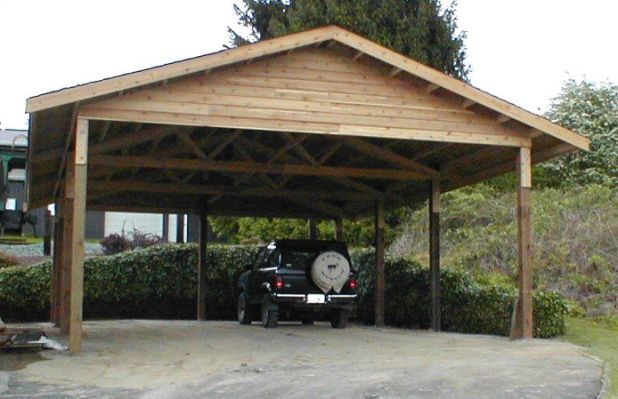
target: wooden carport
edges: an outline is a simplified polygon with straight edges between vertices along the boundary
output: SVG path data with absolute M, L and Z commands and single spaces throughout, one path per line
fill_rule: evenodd
M 518 175 L 519 291 L 514 337 L 533 337 L 530 209 L 531 165 L 571 151 L 588 148 L 589 140 L 524 110 L 336 26 L 329 26 L 36 96 L 26 101 L 30 118 L 30 138 L 28 158 L 28 204 L 31 209 L 55 202 L 58 212 L 52 284 L 52 318 L 69 337 L 71 351 L 80 351 L 83 295 L 84 223 L 86 209 L 191 213 L 199 214 L 203 226 L 208 215 L 267 216 L 336 220 L 340 234 L 341 219 L 375 215 L 377 264 L 376 325 L 384 323 L 384 210 L 429 199 L 432 295 L 432 328 L 440 330 L 439 239 L 440 193 L 516 170 Z M 205 237 L 201 235 L 197 318 L 203 320 L 207 314 L 204 301 Z

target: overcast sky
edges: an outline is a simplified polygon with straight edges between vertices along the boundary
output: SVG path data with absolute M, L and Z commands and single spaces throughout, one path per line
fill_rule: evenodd
M 5 128 L 27 128 L 27 117 L 24 112 L 26 98 L 49 91 L 218 50 L 228 41 L 227 25 L 235 25 L 237 19 L 231 7 L 235 0 L 167 1 L 138 1 L 0 0 L 0 127 Z M 535 112 L 543 112 L 562 84 L 568 77 L 618 82 L 618 62 L 616 18 L 618 14 L 618 0 L 459 0 L 458 15 L 460 28 L 467 31 L 468 62 L 472 67 L 471 81 L 475 86 Z

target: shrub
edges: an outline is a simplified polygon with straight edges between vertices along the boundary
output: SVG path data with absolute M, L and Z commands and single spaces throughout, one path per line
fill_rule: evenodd
M 193 318 L 196 312 L 197 260 L 197 247 L 192 244 L 175 245 L 168 244 L 106 257 L 87 258 L 85 264 L 85 286 L 84 313 L 86 318 Z M 445 330 L 472 333 L 508 335 L 512 310 L 517 291 L 511 286 L 478 284 L 468 273 L 447 268 L 442 271 L 443 301 L 443 325 Z M 428 271 L 417 263 L 399 258 L 388 258 L 386 265 L 386 323 L 393 326 L 412 328 L 427 328 L 429 324 L 429 284 Z M 14 321 L 42 320 L 47 318 L 49 303 L 49 275 L 50 261 L 28 267 L 8 268 L 0 271 L 0 314 L 5 320 Z M 234 319 L 237 292 L 236 281 L 244 266 L 255 258 L 258 248 L 253 246 L 210 246 L 207 255 L 207 315 L 213 319 Z M 547 337 L 561 334 L 564 330 L 564 320 L 567 310 L 563 297 L 555 293 L 535 292 L 535 305 L 536 337 Z M 375 281 L 373 254 L 367 251 L 352 251 L 353 262 L 358 269 L 359 293 L 355 316 L 359 322 L 369 324 L 374 320 L 373 296 Z
M 16 257 L 10 254 L 0 251 L 0 269 L 17 265 L 19 263 Z
M 103 248 L 104 254 L 109 255 L 115 254 L 131 250 L 141 248 L 145 248 L 162 243 L 163 241 L 161 237 L 157 235 L 143 232 L 137 229 L 133 229 L 131 233 L 125 235 L 124 232 L 121 234 L 112 233 L 99 242 Z
M 106 255 L 110 255 L 119 253 L 124 252 L 130 249 L 130 244 L 128 239 L 123 235 L 113 233 L 103 238 L 100 242 L 101 246 L 103 247 L 103 251 Z

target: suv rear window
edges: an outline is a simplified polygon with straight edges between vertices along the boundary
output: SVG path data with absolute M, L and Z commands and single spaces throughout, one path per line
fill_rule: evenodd
M 342 254 L 349 259 L 346 247 L 339 244 L 315 243 L 299 243 L 297 244 L 287 244 L 282 247 L 282 254 L 281 265 L 287 268 L 299 270 L 305 270 L 310 267 L 314 260 L 322 253 L 328 251 L 335 251 Z

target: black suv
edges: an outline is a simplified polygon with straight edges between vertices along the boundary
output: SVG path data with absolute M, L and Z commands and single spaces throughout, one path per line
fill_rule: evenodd
M 300 240 L 278 240 L 271 243 L 260 251 L 255 262 L 246 266 L 246 270 L 239 278 L 238 286 L 239 292 L 237 308 L 239 323 L 248 324 L 259 317 L 266 328 L 276 328 L 280 316 L 290 320 L 299 319 L 305 324 L 312 324 L 319 314 L 328 313 L 333 328 L 345 328 L 356 297 L 357 282 L 354 277 L 349 255 L 345 243 L 336 241 Z

